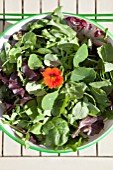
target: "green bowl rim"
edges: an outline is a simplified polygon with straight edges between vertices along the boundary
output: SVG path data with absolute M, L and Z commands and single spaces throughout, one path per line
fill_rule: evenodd
M 98 138 L 91 142 L 83 146 L 78 147 L 77 150 L 81 150 L 87 148 L 100 141 L 101 140 L 113 130 L 113 124 L 105 133 Z M 49 153 L 65 153 L 72 152 L 72 150 L 60 150 L 56 151 L 48 149 L 40 148 L 39 148 L 35 146 L 30 146 L 29 148 L 37 151 Z M 68 15 L 80 18 L 85 20 L 93 24 L 98 27 L 102 30 L 105 31 L 105 28 L 99 24 L 94 21 L 91 20 L 83 16 L 79 16 L 81 15 L 65 12 L 63 12 L 64 15 Z M 13 24 L 6 29 L 0 36 L 1 39 L 10 29 L 11 29 L 16 25 L 28 19 L 29 18 L 31 18 L 35 16 L 40 16 L 46 14 L 47 14 L 47 15 L 51 13 L 49 12 L 45 13 L 43 13 L 34 15 L 30 17 L 25 18 L 19 21 L 14 24 Z M 2 125 L 3 124 L 0 124 L 0 128 L 5 134 L 18 143 L 22 145 L 24 145 L 24 142 L 14 136 L 5 129 Z M 113 39 L 113 35 L 112 33 L 108 31 L 108 35 Z

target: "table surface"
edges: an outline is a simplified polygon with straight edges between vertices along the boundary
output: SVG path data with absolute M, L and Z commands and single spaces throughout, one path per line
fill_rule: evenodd
M 100 170 L 113 169 L 113 132 L 112 132 L 106 137 L 98 143 L 88 148 L 81 151 L 71 153 L 63 154 L 55 154 L 41 153 L 36 151 L 30 150 L 25 150 L 24 148 L 4 134 L 0 131 L 0 170 L 21 170 L 25 169 L 30 170 L 31 168 L 35 168 L 37 167 L 41 170 L 45 169 L 48 170 L 56 170 L 63 169 L 67 170 L 71 168 L 75 168 L 81 170 L 91 169 L 94 170 L 99 168 Z M 35 13 L 46 12 L 51 11 L 60 5 L 63 6 L 63 11 L 75 13 L 85 13 L 89 14 L 94 13 L 113 13 L 113 0 L 0 0 L 0 13 Z M 1 20 L 0 23 L 0 33 L 12 23 L 10 22 L 5 22 Z M 103 26 L 109 28 L 110 31 L 113 32 L 113 23 L 112 23 L 106 22 L 108 23 L 101 23 Z

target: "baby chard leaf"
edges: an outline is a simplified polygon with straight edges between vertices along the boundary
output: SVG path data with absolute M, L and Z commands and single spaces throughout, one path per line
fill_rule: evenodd
M 88 48 L 86 44 L 83 44 L 78 50 L 75 55 L 73 59 L 73 63 L 74 67 L 78 67 L 79 65 L 79 63 L 83 62 L 88 56 Z

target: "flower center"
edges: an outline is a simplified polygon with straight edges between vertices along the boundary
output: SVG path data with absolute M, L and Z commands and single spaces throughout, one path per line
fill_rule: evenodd
M 51 74 L 50 77 L 53 81 L 54 80 L 56 76 L 55 74 Z

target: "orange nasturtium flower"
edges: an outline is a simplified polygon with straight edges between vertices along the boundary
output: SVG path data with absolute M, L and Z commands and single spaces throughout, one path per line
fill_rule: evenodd
M 44 82 L 47 86 L 48 84 L 48 87 L 52 89 L 52 88 L 56 88 L 62 85 L 63 84 L 63 80 L 64 80 L 61 74 L 61 71 L 57 68 L 46 68 L 44 72 L 42 74 L 44 78 Z

